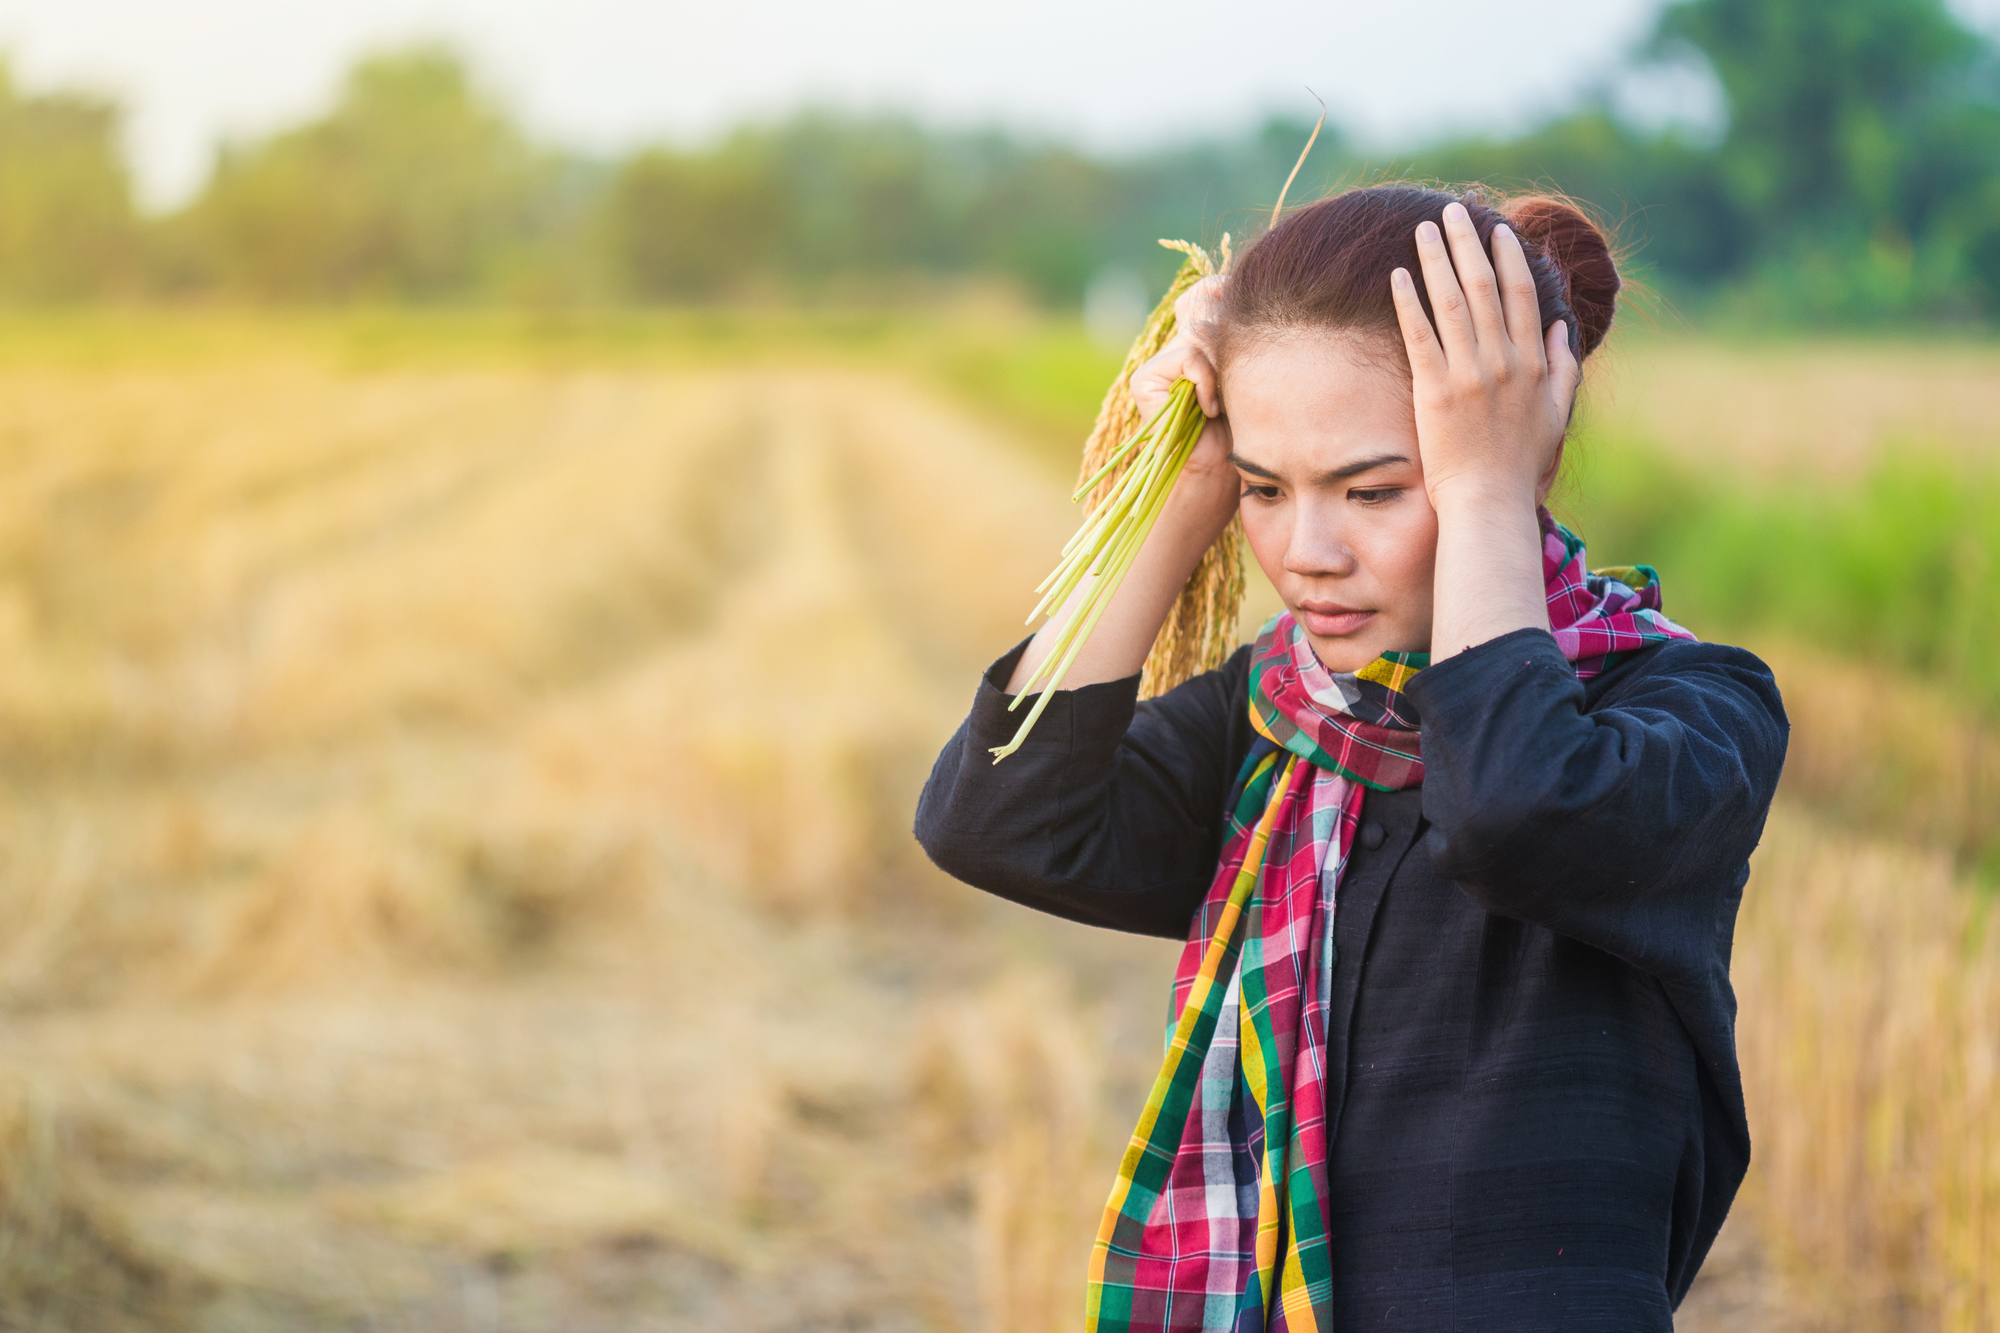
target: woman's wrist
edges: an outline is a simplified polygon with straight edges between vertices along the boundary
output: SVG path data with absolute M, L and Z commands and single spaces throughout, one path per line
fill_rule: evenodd
M 1537 507 L 1537 480 L 1474 472 L 1436 482 L 1429 487 L 1429 498 L 1442 526 L 1449 518 L 1472 518 L 1478 516 L 1533 515 Z
M 1226 528 L 1234 508 L 1218 515 L 1218 497 L 1197 487 L 1178 487 L 1171 494 L 1095 630 L 1084 642 L 1061 688 L 1072 689 L 1095 683 L 1123 679 L 1140 671 L 1163 622 L 1203 556 Z M 1016 693 L 1053 646 L 1053 637 L 1076 611 L 1085 590 L 1081 587 L 1036 635 L 1017 665 L 1006 691 Z
M 1439 519 L 1431 655 L 1437 661 L 1520 628 L 1547 628 L 1547 608 L 1543 585 L 1535 491 L 1503 478 L 1467 477 L 1441 487 L 1432 500 Z
M 1155 526 L 1153 537 L 1163 541 L 1159 552 L 1170 563 L 1184 561 L 1190 573 L 1209 549 L 1222 535 L 1238 511 L 1236 486 L 1232 477 L 1226 504 L 1221 496 L 1197 493 L 1191 488 L 1178 486 L 1168 499 Z

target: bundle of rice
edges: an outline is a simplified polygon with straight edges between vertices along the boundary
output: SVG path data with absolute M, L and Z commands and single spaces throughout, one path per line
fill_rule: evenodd
M 1058 611 L 1087 576 L 1097 576 L 1046 657 L 1016 695 L 1012 708 L 1036 693 L 1034 705 L 1009 744 L 993 749 L 996 762 L 1019 749 L 1116 591 L 1164 505 L 1207 420 L 1187 379 L 1177 382 L 1160 412 L 1143 425 L 1128 383 L 1134 371 L 1163 348 L 1176 332 L 1175 302 L 1194 282 L 1227 269 L 1231 255 L 1226 234 L 1214 257 L 1192 243 L 1162 240 L 1161 245 L 1183 252 L 1187 258 L 1133 344 L 1104 399 L 1083 455 L 1082 482 L 1073 498 L 1085 504 L 1084 522 L 1064 549 L 1061 562 L 1036 591 L 1043 595 L 1027 622 Z M 1193 571 L 1155 641 L 1143 668 L 1140 697 L 1154 697 L 1197 673 L 1219 666 L 1231 651 L 1244 587 L 1241 522 L 1234 520 Z

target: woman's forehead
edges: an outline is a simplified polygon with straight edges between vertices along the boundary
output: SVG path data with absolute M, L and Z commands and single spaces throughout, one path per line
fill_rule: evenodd
M 1384 409 L 1407 410 L 1412 397 L 1406 364 L 1400 359 L 1400 350 L 1383 344 L 1383 339 L 1342 332 L 1305 329 L 1262 336 L 1232 351 L 1222 375 L 1224 397 L 1242 400 L 1230 403 L 1232 420 L 1240 408 L 1264 409 L 1302 400 L 1338 399 L 1355 406 L 1378 404 Z
M 1326 335 L 1283 339 L 1243 349 L 1232 361 L 1222 389 L 1237 458 L 1273 475 L 1348 475 L 1363 461 L 1396 457 L 1415 464 L 1417 445 L 1413 404 L 1408 383 L 1352 337 Z

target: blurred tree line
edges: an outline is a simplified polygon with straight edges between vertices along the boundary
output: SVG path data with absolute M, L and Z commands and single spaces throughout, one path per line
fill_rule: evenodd
M 140 277 L 140 229 L 134 215 L 127 174 L 114 148 L 119 118 L 116 107 L 101 99 L 67 93 L 30 97 L 21 96 L 7 67 L 0 63 L 0 300 L 43 300 L 128 291 Z
M 678 301 L 895 297 L 968 276 L 1008 280 L 1041 302 L 1074 304 L 1093 275 L 1123 264 L 1157 285 L 1173 265 L 1151 239 L 1254 232 L 1310 127 L 1275 119 L 1249 135 L 1111 159 L 999 132 L 938 132 L 906 119 L 811 113 L 741 129 L 705 149 L 653 146 L 609 162 L 537 145 L 449 50 L 419 47 L 361 61 L 325 117 L 257 141 L 224 145 L 206 187 L 187 206 L 160 217 L 136 210 L 119 148 L 117 107 L 76 93 L 24 95 L 0 66 L 0 300 L 33 301 L 166 294 L 280 301 Z M 1329 130 L 1292 197 L 1383 174 L 1556 186 L 1612 217 L 1657 284 L 1678 295 L 1802 321 L 2000 317 L 2000 58 L 1936 0 L 1681 0 L 1666 7 L 1637 61 L 1704 63 L 1721 89 L 1728 117 L 1720 134 L 1636 126 L 1603 96 L 1518 138 L 1447 142 L 1394 161 L 1369 161 Z

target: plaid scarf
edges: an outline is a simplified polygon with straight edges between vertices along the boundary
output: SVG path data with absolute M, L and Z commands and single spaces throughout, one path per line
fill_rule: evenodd
M 1402 691 L 1429 660 L 1424 653 L 1390 653 L 1353 674 L 1330 673 L 1318 660 L 1302 630 L 1288 612 L 1267 623 L 1252 650 L 1248 686 L 1250 720 L 1259 735 L 1238 776 L 1216 877 L 1190 932 L 1174 985 L 1175 1018 L 1161 1069 L 1121 1164 L 1091 1255 L 1086 1318 L 1091 1333 L 1164 1333 L 1168 1330 L 1327 1331 L 1332 1329 L 1325 1065 L 1335 896 L 1367 790 L 1396 791 L 1422 784 L 1423 768 L 1417 723 Z M 1658 575 L 1645 565 L 1585 573 L 1582 542 L 1542 510 L 1545 588 L 1552 633 L 1581 679 L 1601 673 L 1622 653 L 1656 642 L 1694 637 L 1662 615 Z

